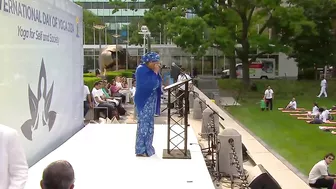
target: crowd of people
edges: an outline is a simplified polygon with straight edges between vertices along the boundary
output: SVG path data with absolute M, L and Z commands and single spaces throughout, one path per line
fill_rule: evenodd
M 270 85 L 268 86 L 266 90 L 264 92 L 262 100 L 260 102 L 260 107 L 262 111 L 267 110 L 273 110 L 273 106 L 274 92 Z M 317 96 L 319 99 L 322 95 L 323 96 L 327 98 L 327 81 L 323 76 L 320 83 L 320 92 Z M 288 104 L 285 108 L 285 109 L 290 110 L 296 110 L 298 106 L 296 101 L 294 97 Z M 316 116 L 318 112 L 325 111 L 325 110 L 320 109 L 319 111 L 316 110 L 312 112 L 314 112 L 317 113 L 313 116 Z
M 103 120 L 107 117 L 112 120 L 113 118 L 120 119 L 128 113 L 126 111 L 122 104 L 129 103 L 134 95 L 135 91 L 135 81 L 132 82 L 132 86 L 129 87 L 127 81 L 125 77 L 122 78 L 118 76 L 110 82 L 105 79 L 95 82 L 92 91 L 89 90 L 88 86 L 84 85 L 84 118 L 90 108 L 95 108 L 94 115 L 95 119 L 99 118 L 102 115 Z
M 311 111 L 305 111 L 305 109 L 297 107 L 297 103 L 294 97 L 283 110 L 286 112 L 292 112 L 295 114 L 291 114 L 289 115 L 295 116 L 301 116 L 301 117 L 298 117 L 301 119 L 305 118 L 306 119 L 307 117 L 307 121 L 306 122 L 310 124 L 317 124 L 330 123 L 334 118 L 331 112 L 336 109 L 334 105 L 331 109 L 329 109 L 325 107 L 319 107 L 318 103 L 316 102 L 313 103 L 313 106 Z M 306 117 L 302 117 L 303 116 L 307 116 Z

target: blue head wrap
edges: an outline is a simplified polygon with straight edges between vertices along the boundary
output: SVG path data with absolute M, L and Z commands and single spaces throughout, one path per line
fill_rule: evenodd
M 142 56 L 141 60 L 141 64 L 145 64 L 151 62 L 156 62 L 160 61 L 160 55 L 158 53 L 154 52 L 149 52 Z

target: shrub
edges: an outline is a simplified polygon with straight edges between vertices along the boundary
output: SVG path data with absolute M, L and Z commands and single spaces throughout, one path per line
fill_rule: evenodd
M 123 71 L 121 75 L 124 77 L 128 78 L 132 78 L 133 77 L 133 73 L 135 72 L 129 72 L 125 71 L 124 73 Z
M 121 76 L 129 78 L 131 78 L 134 71 L 135 70 L 128 70 L 126 71 L 111 71 L 106 73 L 106 79 L 110 82 L 117 76 Z M 102 79 L 95 76 L 95 73 L 85 73 L 84 75 L 83 73 L 84 79 L 84 84 L 88 86 L 90 90 L 91 89 L 92 89 L 94 85 L 94 83 Z
M 312 68 L 308 68 L 310 69 L 304 69 L 306 70 L 299 71 L 298 76 L 298 80 L 315 80 L 316 78 L 317 71 L 314 69 Z
M 223 90 L 224 90 L 233 94 L 239 93 L 245 97 L 256 98 L 260 98 L 269 84 L 275 92 L 275 98 L 280 99 L 286 99 L 294 97 L 313 97 L 319 94 L 320 88 L 320 81 L 303 80 L 297 81 L 299 80 L 255 80 L 251 81 L 255 84 L 256 90 L 254 91 L 251 90 L 251 87 L 248 88 L 244 87 L 241 79 L 219 79 L 218 82 L 218 87 Z M 328 96 L 334 96 L 336 93 L 336 80 L 328 80 L 328 86 L 327 90 Z
M 88 86 L 90 90 L 91 91 L 94 85 L 94 83 L 102 79 L 98 78 L 99 77 L 84 77 L 84 84 Z
M 96 77 L 95 74 L 96 73 L 85 73 L 84 72 L 83 77 Z

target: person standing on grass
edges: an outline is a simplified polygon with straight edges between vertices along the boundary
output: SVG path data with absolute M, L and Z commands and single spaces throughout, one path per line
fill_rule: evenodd
M 263 95 L 263 97 L 260 101 L 259 103 L 260 105 L 261 111 L 264 111 L 266 108 L 266 103 L 264 97 Z
M 319 95 L 316 97 L 320 98 L 322 95 L 323 94 L 327 99 L 327 94 L 326 90 L 327 86 L 327 82 L 325 78 L 324 77 L 323 75 L 322 78 L 320 85 L 321 89 Z
M 310 187 L 321 188 L 333 189 L 334 183 L 334 179 L 336 179 L 336 175 L 334 175 L 330 174 L 328 170 L 329 166 L 333 161 L 335 159 L 335 155 L 332 153 L 327 153 L 329 154 L 325 155 L 324 159 L 315 164 L 311 170 L 309 174 L 308 182 Z
M 274 92 L 271 88 L 271 86 L 268 86 L 264 93 L 264 98 L 266 101 L 266 110 L 272 110 L 273 108 L 273 104 Z

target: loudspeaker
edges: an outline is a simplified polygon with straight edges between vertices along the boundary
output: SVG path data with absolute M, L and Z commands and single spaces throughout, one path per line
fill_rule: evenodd
M 280 185 L 278 183 L 268 172 L 262 165 L 258 164 L 258 165 L 251 169 L 249 172 L 248 180 L 250 184 L 249 187 L 252 189 L 282 189 Z

